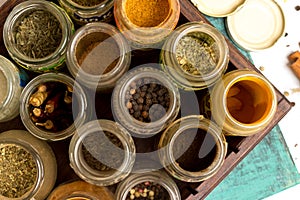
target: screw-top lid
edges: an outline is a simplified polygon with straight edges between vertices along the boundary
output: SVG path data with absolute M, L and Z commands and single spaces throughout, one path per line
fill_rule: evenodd
M 274 45 L 281 36 L 283 35 L 285 26 L 285 21 L 283 12 L 281 8 L 275 1 L 271 0 L 248 0 L 246 4 L 239 10 L 234 14 L 227 17 L 227 27 L 229 34 L 236 43 L 241 47 L 247 50 L 252 51 L 262 50 L 270 47 Z

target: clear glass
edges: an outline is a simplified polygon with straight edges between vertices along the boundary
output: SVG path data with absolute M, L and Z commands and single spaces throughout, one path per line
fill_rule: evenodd
M 167 39 L 164 44 L 162 48 L 160 57 L 162 68 L 171 78 L 179 87 L 185 90 L 200 90 L 212 86 L 223 74 L 226 70 L 228 65 L 229 59 L 229 50 L 226 42 L 223 35 L 215 28 L 203 22 L 188 22 L 177 27 L 173 32 Z M 209 41 L 213 41 L 212 46 L 214 46 L 214 52 L 208 52 L 211 50 L 206 50 L 215 61 L 215 65 L 212 70 L 202 71 L 195 74 L 185 71 L 181 65 L 188 64 L 190 58 L 183 58 L 180 61 L 176 54 L 177 52 L 177 48 L 180 44 L 180 41 L 185 38 L 190 37 L 189 34 L 201 34 L 203 38 L 201 38 L 205 43 L 209 43 Z M 191 54 L 199 51 L 199 45 L 197 45 L 195 51 L 191 52 Z M 200 36 L 191 36 L 194 38 L 200 39 Z M 185 55 L 186 57 L 191 56 L 189 55 Z M 186 43 L 190 43 L 187 40 Z M 189 53 L 186 49 L 183 50 L 188 52 Z
M 59 4 L 66 10 L 69 15 L 77 24 L 82 25 L 86 24 L 87 23 L 100 21 L 104 22 L 108 22 L 112 20 L 113 16 L 113 5 L 114 1 L 112 0 L 105 0 L 101 1 L 99 0 L 99 4 L 89 5 L 80 5 L 73 0 L 59 0 Z M 81 1 L 76 1 L 79 2 Z
M 218 81 L 212 90 L 210 96 L 212 117 L 220 127 L 222 127 L 226 135 L 249 136 L 257 133 L 267 127 L 272 120 L 277 110 L 277 100 L 275 91 L 270 82 L 265 79 L 262 75 L 254 71 L 246 70 L 234 70 L 224 75 L 222 79 Z
M 163 71 L 155 68 L 155 64 L 149 64 L 131 70 L 122 77 L 117 83 L 116 87 L 114 88 L 111 100 L 113 114 L 115 119 L 123 125 L 127 129 L 132 133 L 140 137 L 149 137 L 159 132 L 168 126 L 176 117 L 179 111 L 180 107 L 180 95 L 178 89 L 166 75 Z M 167 90 L 170 97 L 170 102 L 168 108 L 164 108 L 165 114 L 160 118 L 156 120 L 152 120 L 149 122 L 145 122 L 138 120 L 131 115 L 126 104 L 127 104 L 127 95 L 128 91 L 133 84 L 142 80 L 146 80 L 146 78 L 150 80 L 149 84 L 154 83 L 160 86 L 164 86 Z M 163 107 L 158 103 L 156 104 L 152 104 L 149 110 L 149 115 L 151 118 L 151 109 L 155 109 L 157 107 Z M 143 87 L 147 83 L 141 83 L 141 85 L 135 84 L 139 87 Z
M 132 47 L 139 48 L 156 48 L 160 47 L 165 39 L 173 30 L 176 26 L 179 19 L 180 13 L 180 5 L 178 0 L 168 0 L 169 5 L 169 9 L 168 14 L 164 20 L 159 24 L 155 26 L 149 27 L 142 27 L 137 25 L 130 21 L 128 17 L 126 12 L 126 8 L 127 0 L 115 0 L 114 7 L 114 15 L 116 24 L 119 29 L 129 41 Z
M 57 168 L 56 159 L 54 154 L 50 146 L 44 141 L 38 139 L 33 136 L 28 132 L 23 130 L 9 130 L 11 131 L 2 132 L 0 135 L 0 147 L 3 147 L 7 145 L 15 145 L 20 147 L 25 150 L 31 154 L 35 162 L 37 171 L 37 177 L 35 182 L 31 189 L 20 198 L 10 198 L 4 197 L 0 195 L 0 198 L 4 200 L 8 200 L 12 199 L 16 200 L 31 199 L 42 200 L 46 198 L 51 191 L 56 181 L 57 173 Z
M 227 143 L 222 131 L 215 123 L 205 118 L 201 115 L 191 115 L 179 119 L 175 121 L 163 132 L 158 145 L 159 158 L 161 163 L 169 174 L 182 181 L 189 182 L 198 182 L 203 181 L 213 176 L 221 167 L 224 162 L 227 151 Z M 184 157 L 186 152 L 190 152 L 188 156 L 193 159 L 189 160 L 178 161 Z M 203 136 L 202 141 L 196 139 Z M 201 159 L 205 159 L 205 157 L 211 157 L 209 158 L 201 161 Z M 184 164 L 179 162 L 187 162 Z M 202 132 L 198 132 L 199 129 Z M 178 147 L 178 141 L 180 142 Z M 190 151 L 191 148 L 193 152 Z
M 8 121 L 16 117 L 19 113 L 19 106 L 20 96 L 23 88 L 25 84 L 21 79 L 22 77 L 26 78 L 26 76 L 25 72 L 21 72 L 13 63 L 4 57 L 0 55 L 0 92 L 1 90 L 0 97 L 0 122 L 3 122 Z
M 128 131 L 116 122 L 108 120 L 101 119 L 91 121 L 85 124 L 78 129 L 72 138 L 69 148 L 69 152 L 70 164 L 71 166 L 79 177 L 89 183 L 100 186 L 105 186 L 117 183 L 127 177 L 131 171 L 135 160 L 136 151 L 134 141 Z M 97 163 L 101 163 L 110 168 L 108 170 L 90 167 L 83 154 L 83 147 L 95 158 Z M 104 132 L 108 132 L 119 140 L 123 149 L 117 147 L 110 138 L 105 135 Z M 116 158 L 112 156 L 116 154 L 119 159 L 121 155 L 124 160 L 118 159 L 118 164 L 112 163 Z M 94 137 L 93 144 L 92 144 L 86 140 L 89 137 Z M 94 154 L 99 154 L 100 151 L 104 157 L 98 157 Z M 97 153 L 92 149 L 97 147 Z M 107 144 L 104 146 L 103 142 Z M 107 154 L 105 158 L 104 154 Z
M 12 58 L 21 66 L 28 70 L 42 73 L 57 70 L 62 67 L 65 60 L 65 54 L 68 42 L 70 37 L 74 31 L 74 27 L 72 22 L 65 11 L 52 2 L 46 1 L 33 0 L 29 0 L 21 3 L 14 7 L 14 8 L 10 13 L 5 22 L 3 30 L 3 38 L 5 46 L 9 53 Z M 59 22 L 61 26 L 62 32 L 62 38 L 60 44 L 54 52 L 47 56 L 42 58 L 32 58 L 21 53 L 18 49 L 16 43 L 15 29 L 20 23 L 23 19 L 27 15 L 36 10 L 43 10 L 48 11 L 56 17 Z
M 172 178 L 168 176 L 165 172 L 161 171 L 153 171 L 147 172 L 141 171 L 141 173 L 138 173 L 132 174 L 118 185 L 115 193 L 116 199 L 120 200 L 124 200 L 128 199 L 127 196 L 136 185 L 146 182 L 152 182 L 155 184 L 161 185 L 168 193 L 170 197 L 169 199 L 172 200 L 180 200 L 181 196 L 178 188 L 176 184 L 172 179 Z
M 114 200 L 114 197 L 112 193 L 108 188 L 101 186 L 97 186 L 93 185 L 81 180 L 75 180 L 77 181 L 73 181 L 66 183 L 62 184 L 55 188 L 48 197 L 47 200 L 97 200 L 101 199 L 102 200 Z
M 68 46 L 66 61 L 68 69 L 74 78 L 84 85 L 91 89 L 94 89 L 98 91 L 110 91 L 114 86 L 117 80 L 128 70 L 131 60 L 131 53 L 129 45 L 125 39 L 115 27 L 109 24 L 100 22 L 93 22 L 95 23 L 90 23 L 78 29 L 72 38 Z M 89 71 L 83 69 L 84 65 Z
M 62 140 L 74 134 L 75 130 L 82 125 L 83 125 L 89 116 L 89 110 L 87 104 L 87 97 L 85 92 L 83 88 L 76 82 L 70 77 L 64 74 L 58 73 L 46 73 L 38 76 L 31 80 L 26 86 L 23 90 L 21 94 L 20 113 L 21 119 L 24 125 L 30 133 L 39 138 L 43 140 L 48 140 L 53 141 Z M 57 132 L 53 132 L 44 130 L 37 126 L 35 124 L 31 119 L 29 108 L 30 106 L 29 102 L 31 97 L 35 92 L 38 88 L 38 86 L 42 84 L 48 82 L 59 82 L 64 84 L 68 87 L 73 88 L 72 103 L 72 113 L 74 121 L 72 125 L 65 129 Z

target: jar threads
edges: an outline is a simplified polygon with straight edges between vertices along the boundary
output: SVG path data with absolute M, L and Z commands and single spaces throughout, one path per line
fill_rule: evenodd
M 229 60 L 229 50 L 226 42 L 222 34 L 215 28 L 202 22 L 188 22 L 177 27 L 172 34 L 168 37 L 163 46 L 160 57 L 162 68 L 179 87 L 185 90 L 200 90 L 212 86 L 223 74 L 227 68 Z
M 164 167 L 173 177 L 186 182 L 199 182 L 207 179 L 214 175 L 221 167 L 225 159 L 227 151 L 227 143 L 221 129 L 216 124 L 200 115 L 191 115 L 179 119 L 170 124 L 161 136 L 158 146 L 159 158 L 161 163 Z M 197 161 L 197 164 L 193 163 Z

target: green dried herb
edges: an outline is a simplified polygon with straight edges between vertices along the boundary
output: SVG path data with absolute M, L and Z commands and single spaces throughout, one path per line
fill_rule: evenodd
M 86 7 L 90 7 L 98 5 L 104 1 L 105 0 L 72 0 L 73 2 L 78 4 L 79 5 Z
M 37 175 L 37 167 L 32 155 L 27 151 L 21 147 L 13 144 L 9 144 L 1 147 L 0 150 L 0 195 L 10 198 L 19 198 L 31 189 L 36 181 Z
M 43 58 L 53 53 L 57 49 L 61 42 L 62 38 L 62 29 L 60 24 L 57 18 L 51 13 L 45 10 L 37 10 L 32 12 L 25 16 L 15 28 L 15 36 L 16 46 L 19 51 L 23 54 L 31 58 Z
M 216 43 L 214 39 L 210 36 L 205 33 L 199 32 L 191 32 L 186 35 L 180 39 L 176 48 L 176 57 L 178 62 L 184 71 L 193 75 L 198 75 L 207 74 L 211 72 L 215 68 L 218 61 L 219 60 L 218 55 L 218 51 Z

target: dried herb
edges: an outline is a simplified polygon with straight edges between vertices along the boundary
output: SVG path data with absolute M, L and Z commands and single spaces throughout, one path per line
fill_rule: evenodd
M 15 36 L 16 46 L 19 51 L 26 56 L 31 58 L 38 59 L 43 58 L 53 53 L 57 49 L 61 42 L 62 38 L 62 29 L 60 24 L 57 18 L 51 13 L 45 10 L 37 10 L 30 13 L 21 19 L 20 23 L 16 26 L 15 31 Z
M 79 5 L 86 7 L 90 7 L 98 5 L 103 2 L 105 1 L 103 0 L 72 0 L 73 2 Z
M 38 86 L 36 91 L 30 96 L 29 101 L 29 111 L 31 118 L 35 125 L 45 130 L 55 132 L 63 130 L 69 127 L 73 123 L 72 102 L 73 98 L 72 97 L 72 89 L 68 86 L 63 83 L 59 82 L 53 82 L 49 81 L 51 82 L 44 83 Z M 74 101 L 75 105 L 78 102 Z
M 167 190 L 159 184 L 148 181 L 138 184 L 131 189 L 130 190 L 127 195 L 126 200 L 134 200 L 132 199 L 139 200 L 170 200 L 170 196 Z
M 112 133 L 105 131 L 104 130 L 103 134 L 97 133 L 93 133 L 83 139 L 82 152 L 83 157 L 86 162 L 92 169 L 100 171 L 108 171 L 114 169 L 116 169 L 120 167 L 123 161 L 124 157 L 123 145 L 119 138 Z M 110 142 L 102 138 L 106 137 Z
M 27 151 L 23 148 L 17 145 L 9 144 L 5 145 L 1 145 L 0 152 L 0 195 L 10 198 L 17 198 L 21 197 L 33 187 L 37 177 L 37 167 L 32 155 Z
M 156 121 L 163 117 L 169 108 L 170 104 L 170 94 L 168 90 L 165 86 L 161 85 L 161 83 L 153 79 L 141 79 L 136 82 L 131 83 L 126 95 L 126 106 L 130 114 L 136 119 L 140 121 L 148 123 Z
M 176 47 L 176 57 L 178 62 L 183 70 L 188 73 L 194 75 L 200 75 L 207 74 L 214 70 L 217 64 L 219 59 L 218 54 L 219 56 L 217 45 L 214 39 L 210 36 L 205 33 L 201 32 L 191 32 L 181 38 L 178 43 Z

